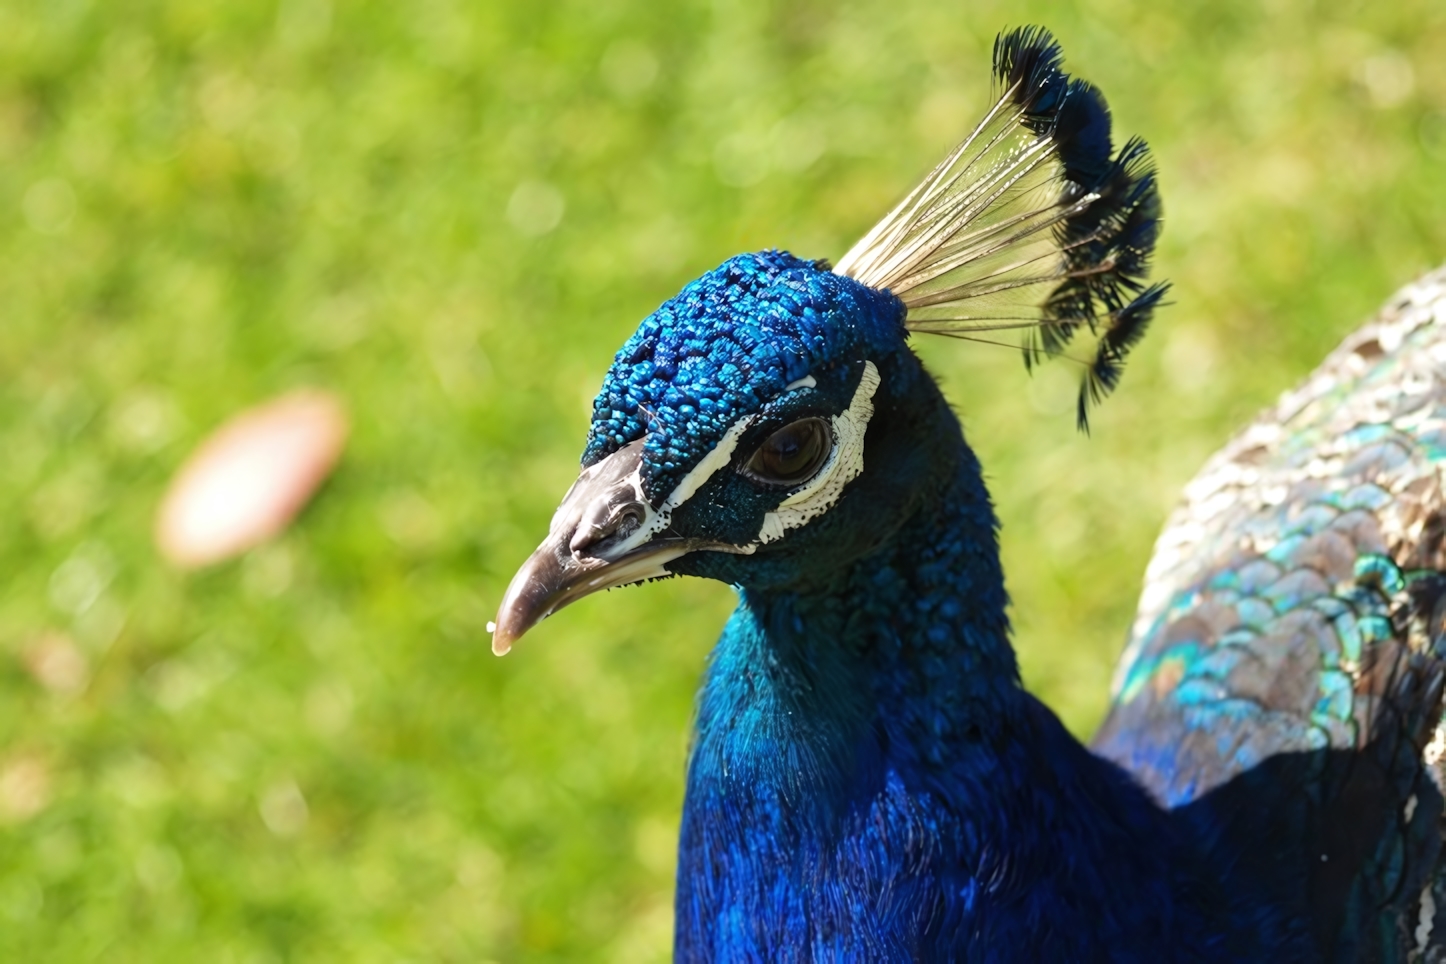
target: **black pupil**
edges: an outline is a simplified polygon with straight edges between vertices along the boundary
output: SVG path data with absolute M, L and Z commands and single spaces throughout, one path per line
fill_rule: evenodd
M 816 470 L 825 448 L 826 430 L 819 419 L 805 419 L 782 428 L 767 439 L 757 453 L 752 467 L 758 474 L 780 482 L 796 482 L 808 477 Z

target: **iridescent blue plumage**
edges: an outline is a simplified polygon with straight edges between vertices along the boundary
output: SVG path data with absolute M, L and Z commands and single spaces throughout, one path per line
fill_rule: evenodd
M 1009 636 L 993 506 L 955 415 L 908 345 L 911 330 L 955 334 L 1023 327 L 1028 352 L 1058 353 L 1081 332 L 1097 336 L 1080 406 L 1108 392 L 1164 289 L 1143 282 L 1159 221 L 1155 182 L 1137 140 L 1114 153 L 1102 97 L 1060 72 L 1058 50 L 1043 31 L 1021 30 L 995 45 L 1000 99 L 979 129 L 835 268 L 774 250 L 731 258 L 660 307 L 619 351 L 597 398 L 580 476 L 502 604 L 494 646 L 500 652 L 544 615 L 600 588 L 679 574 L 734 584 L 740 600 L 711 657 L 699 697 L 679 851 L 675 956 L 682 961 L 1222 961 L 1403 960 L 1408 950 L 1438 948 L 1431 913 L 1442 808 L 1426 745 L 1440 714 L 1443 514 L 1438 462 L 1446 435 L 1446 386 L 1436 385 L 1446 294 L 1408 325 L 1386 326 L 1333 362 L 1300 397 L 1213 462 L 1157 555 L 1112 712 L 1091 753 L 1021 686 Z

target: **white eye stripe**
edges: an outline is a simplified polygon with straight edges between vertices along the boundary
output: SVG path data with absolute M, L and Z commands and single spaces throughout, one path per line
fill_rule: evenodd
M 828 460 L 812 480 L 781 502 L 777 508 L 766 514 L 757 541 L 765 544 L 782 538 L 788 530 L 801 526 L 828 511 L 841 497 L 844 487 L 862 472 L 864 439 L 873 410 L 872 399 L 881 381 L 876 366 L 870 361 L 865 361 L 865 368 L 848 409 L 832 418 L 834 446 Z
M 755 421 L 754 416 L 747 416 L 731 426 L 716 446 L 687 473 L 665 500 L 659 511 L 660 515 L 670 517 L 672 511 L 689 499 L 721 469 L 729 463 L 741 437 Z M 784 392 L 805 388 L 814 388 L 818 384 L 812 375 L 807 375 L 785 386 Z M 874 371 L 875 388 L 877 383 L 877 375 L 872 362 L 866 362 L 865 379 Z M 660 531 L 667 526 L 665 521 L 652 531 Z M 869 396 L 874 392 L 870 389 Z
M 692 497 L 711 477 L 728 464 L 741 436 L 752 424 L 754 420 L 752 416 L 741 419 L 730 428 L 716 446 L 706 454 L 692 470 L 687 473 L 665 500 L 660 511 L 669 513 Z
M 755 420 L 750 416 L 741 419 L 728 430 L 718 444 L 703 457 L 696 466 L 683 477 L 656 511 L 643 501 L 644 519 L 639 528 L 615 550 L 620 554 L 642 545 L 670 526 L 672 512 L 687 501 L 717 472 L 728 465 L 739 440 Z M 640 465 L 634 474 L 633 481 L 637 492 L 642 493 L 641 470 Z

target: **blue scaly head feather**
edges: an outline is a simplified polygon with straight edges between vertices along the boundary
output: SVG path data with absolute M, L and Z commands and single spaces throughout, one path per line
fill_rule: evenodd
M 785 252 L 767 251 L 736 256 L 688 285 L 649 316 L 619 350 L 597 397 L 582 464 L 590 465 L 646 434 L 643 482 L 649 495 L 661 500 L 741 416 L 758 417 L 764 405 L 807 376 L 837 369 L 870 353 L 896 354 L 905 350 L 904 307 L 896 298 L 831 272 L 826 263 L 803 260 Z

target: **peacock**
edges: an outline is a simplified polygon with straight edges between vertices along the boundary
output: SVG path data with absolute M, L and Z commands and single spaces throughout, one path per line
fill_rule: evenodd
M 913 332 L 1019 345 L 1028 366 L 1063 357 L 1080 364 L 1079 424 L 1112 388 L 1168 289 L 1146 281 L 1162 218 L 1157 179 L 1144 141 L 1115 145 L 1104 97 L 1063 70 L 1060 47 L 1043 28 L 1017 28 L 994 42 L 994 105 L 960 145 L 835 265 L 773 249 L 729 258 L 658 308 L 618 352 L 596 398 L 578 477 L 500 604 L 492 644 L 499 655 L 548 613 L 602 589 L 684 574 L 732 584 L 739 601 L 708 661 L 699 693 L 679 841 L 674 950 L 677 961 L 1446 961 L 1446 870 L 1442 870 L 1441 713 L 1446 606 L 1442 458 L 1446 456 L 1446 272 L 1420 280 L 1207 465 L 1160 537 L 1102 730 L 1086 748 L 1022 684 L 1010 637 L 994 509 L 957 417 L 910 347 Z

